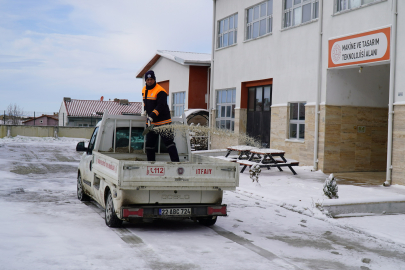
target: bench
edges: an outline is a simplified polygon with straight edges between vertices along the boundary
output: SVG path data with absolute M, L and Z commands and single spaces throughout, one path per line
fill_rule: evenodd
M 283 171 L 281 167 L 288 167 L 295 176 L 297 174 L 293 168 L 291 167 L 295 166 L 299 166 L 299 162 L 295 160 L 291 159 L 287 159 L 286 158 L 287 162 L 285 162 L 280 158 L 275 158 L 275 159 L 277 163 L 264 163 L 252 161 L 244 160 L 238 160 L 237 163 L 244 166 L 241 171 L 242 174 L 246 168 L 246 167 L 250 167 L 254 165 L 259 165 L 262 169 L 262 167 L 266 167 L 269 169 L 272 167 L 276 167 L 280 170 L 278 171 Z
M 215 158 L 222 160 L 231 162 L 235 162 L 237 161 L 237 157 L 231 157 L 233 156 L 229 157 L 219 156 L 215 156 Z

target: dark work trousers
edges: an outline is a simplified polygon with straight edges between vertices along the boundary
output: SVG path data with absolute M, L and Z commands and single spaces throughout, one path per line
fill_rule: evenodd
M 164 133 L 161 134 L 162 141 L 165 145 L 169 154 L 170 158 L 172 162 L 180 162 L 178 153 L 177 148 L 174 142 L 174 136 L 172 133 L 168 132 L 170 134 Z M 150 161 L 156 161 L 155 154 L 155 147 L 157 140 L 158 142 L 159 134 L 157 133 L 152 131 L 146 134 L 146 143 L 145 148 L 147 156 L 147 160 Z

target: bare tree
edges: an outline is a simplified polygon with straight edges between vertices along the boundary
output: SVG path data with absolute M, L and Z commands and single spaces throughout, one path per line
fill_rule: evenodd
M 23 111 L 17 104 L 11 104 L 11 102 L 7 108 L 7 114 L 12 125 L 16 125 L 20 124 L 22 119 Z

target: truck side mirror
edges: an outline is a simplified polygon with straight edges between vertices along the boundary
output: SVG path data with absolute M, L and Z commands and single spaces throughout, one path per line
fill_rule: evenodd
M 87 151 L 87 148 L 85 146 L 85 142 L 79 142 L 76 147 L 76 151 L 81 152 Z

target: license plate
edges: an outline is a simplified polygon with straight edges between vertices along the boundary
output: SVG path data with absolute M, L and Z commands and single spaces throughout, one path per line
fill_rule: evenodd
M 191 215 L 191 208 L 169 208 L 167 209 L 159 209 L 159 215 L 169 215 L 167 216 L 176 215 L 180 215 L 178 216 L 185 215 Z

